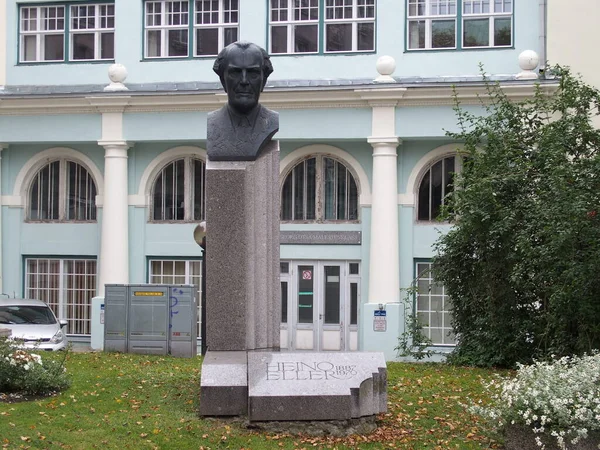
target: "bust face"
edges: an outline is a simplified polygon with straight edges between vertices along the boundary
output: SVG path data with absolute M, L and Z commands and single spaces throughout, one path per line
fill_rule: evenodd
M 262 53 L 251 47 L 244 49 L 237 47 L 233 47 L 227 56 L 227 66 L 224 72 L 224 87 L 227 93 L 229 105 L 237 112 L 243 115 L 247 114 L 258 105 L 259 98 L 263 85 L 263 57 Z

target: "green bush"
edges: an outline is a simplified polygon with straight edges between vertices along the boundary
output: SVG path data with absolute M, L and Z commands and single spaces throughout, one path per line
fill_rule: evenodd
M 457 100 L 458 121 L 462 131 L 449 134 L 465 146 L 464 169 L 456 179 L 454 194 L 449 199 L 445 217 L 456 225 L 437 242 L 437 255 L 434 259 L 435 277 L 444 284 L 452 300 L 453 326 L 459 342 L 449 361 L 468 365 L 514 367 L 516 363 L 530 363 L 535 359 L 546 360 L 553 354 L 558 356 L 579 355 L 600 348 L 600 216 L 600 131 L 594 128 L 591 119 L 599 114 L 600 92 L 584 83 L 565 69 L 556 67 L 558 89 L 538 86 L 532 98 L 518 103 L 509 99 L 499 86 L 488 83 L 489 104 L 485 116 L 475 116 L 462 108 Z
M 4 338 L 0 338 L 0 393 L 17 393 L 27 395 L 48 395 L 68 388 L 71 383 L 66 373 L 65 360 L 68 352 L 64 352 L 59 359 L 43 358 L 36 353 L 21 349 L 11 340 Z

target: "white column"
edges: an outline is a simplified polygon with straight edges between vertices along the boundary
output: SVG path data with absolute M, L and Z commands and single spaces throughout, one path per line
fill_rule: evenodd
M 399 142 L 398 138 L 369 137 L 368 142 L 373 146 L 373 161 L 371 221 L 369 284 L 368 303 L 385 303 L 399 302 L 399 246 L 397 160 L 397 152 L 396 148 Z
M 127 151 L 130 145 L 123 141 L 98 141 L 105 150 L 105 159 L 103 205 L 101 237 L 99 283 L 98 284 L 98 296 L 104 296 L 105 284 L 124 284 L 129 282 L 128 213 L 128 159 Z
M 1 155 L 2 150 L 7 149 L 9 145 L 0 143 L 0 293 L 4 292 L 3 291 L 3 263 L 2 265 L 3 257 L 3 242 L 2 221 L 2 175 L 1 177 L 2 172 Z

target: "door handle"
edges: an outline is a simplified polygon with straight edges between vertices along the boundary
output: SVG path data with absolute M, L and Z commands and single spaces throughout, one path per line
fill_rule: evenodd
M 319 314 L 319 320 L 322 320 L 322 314 Z

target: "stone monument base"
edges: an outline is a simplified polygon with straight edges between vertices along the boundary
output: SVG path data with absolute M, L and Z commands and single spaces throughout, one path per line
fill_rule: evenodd
M 383 353 L 358 352 L 346 353 L 294 353 L 250 351 L 246 352 L 207 352 L 202 367 L 200 397 L 200 416 L 226 416 L 247 415 L 249 422 L 294 421 L 345 421 L 372 416 L 387 411 L 387 371 Z

